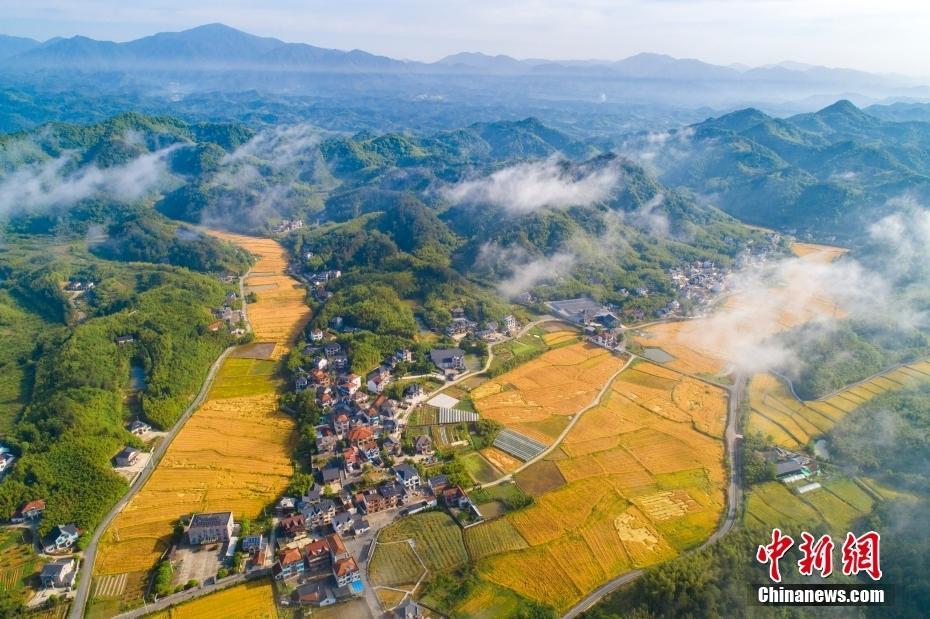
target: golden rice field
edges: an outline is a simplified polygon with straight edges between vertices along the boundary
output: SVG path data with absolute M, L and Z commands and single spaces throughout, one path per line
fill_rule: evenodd
M 795 242 L 791 246 L 791 251 L 797 256 L 814 262 L 818 262 L 828 264 L 833 262 L 848 251 L 847 249 L 833 246 Z
M 233 511 L 237 520 L 244 515 L 254 517 L 285 488 L 293 472 L 291 458 L 294 423 L 291 418 L 278 410 L 276 394 L 271 393 L 258 396 L 209 400 L 198 409 L 172 443 L 152 476 L 118 516 L 105 534 L 95 568 L 98 575 L 150 569 L 166 546 L 174 522 L 183 515 L 201 511 Z
M 772 374 L 756 374 L 749 384 L 750 407 L 749 432 L 772 437 L 773 442 L 788 448 L 796 449 L 808 444 L 813 437 L 826 433 L 843 417 L 881 393 L 930 379 L 930 361 L 922 361 L 906 365 L 892 370 L 818 400 L 804 402 L 795 398 L 783 381 Z
M 549 351 L 537 358 L 481 385 L 472 391 L 471 395 L 475 408 L 483 418 L 495 420 L 546 444 L 551 444 L 558 432 L 553 433 L 547 426 L 559 424 L 558 417 L 566 417 L 575 413 L 593 399 L 606 382 L 623 364 L 623 360 L 602 348 L 585 343 L 576 343 Z
M 212 230 L 208 234 L 241 246 L 258 258 L 244 280 L 245 292 L 256 292 L 258 302 L 247 304 L 247 314 L 257 341 L 276 342 L 285 346 L 291 343 L 310 319 L 310 310 L 305 301 L 306 293 L 297 281 L 286 274 L 288 258 L 286 249 L 273 239 L 253 237 Z M 277 355 L 283 354 L 283 348 Z
M 556 465 L 568 483 L 536 497 L 534 505 L 508 514 L 493 523 L 501 540 L 497 553 L 486 539 L 478 547 L 478 530 L 465 536 L 467 544 L 478 560 L 478 571 L 490 582 L 563 611 L 608 579 L 634 568 L 656 564 L 704 541 L 713 531 L 724 508 L 726 476 L 723 465 L 724 448 L 721 440 L 727 405 L 724 390 L 651 363 L 641 363 L 620 373 L 599 405 L 584 414 L 546 463 Z M 506 522 L 529 546 L 515 549 L 511 544 L 516 540 Z
M 182 516 L 199 511 L 232 511 L 237 520 L 243 516 L 254 517 L 285 488 L 293 472 L 291 459 L 294 437 L 294 421 L 278 409 L 274 360 L 251 358 L 252 344 L 243 348 L 249 356 L 233 356 L 226 359 L 218 372 L 207 399 L 191 417 L 172 442 L 151 477 L 117 517 L 104 535 L 94 570 L 97 575 L 118 574 L 150 570 L 167 545 L 174 523 Z M 216 236 L 237 243 L 259 257 L 248 278 L 273 279 L 277 290 L 259 293 L 259 302 L 248 306 L 249 317 L 257 337 L 275 343 L 274 351 L 283 351 L 300 331 L 310 315 L 296 281 L 284 275 L 287 259 L 285 250 L 276 241 L 210 231 Z
M 693 320 L 658 324 L 645 328 L 632 339 L 635 343 L 645 347 L 659 347 L 673 357 L 665 366 L 691 374 L 719 375 L 728 373 L 732 364 L 741 360 L 751 360 L 756 347 L 769 337 L 815 319 L 827 317 L 842 318 L 847 314 L 836 302 L 825 294 L 813 289 L 809 270 L 811 264 L 825 264 L 833 261 L 846 251 L 841 248 L 795 244 L 794 249 L 799 259 L 785 261 L 778 271 L 783 280 L 773 283 L 762 296 L 754 286 L 732 293 L 719 309 L 710 316 Z
M 217 593 L 206 596 L 149 616 L 155 619 L 212 619 L 220 616 L 226 619 L 273 619 L 278 617 L 273 598 L 273 590 L 270 580 L 261 580 L 235 586 Z

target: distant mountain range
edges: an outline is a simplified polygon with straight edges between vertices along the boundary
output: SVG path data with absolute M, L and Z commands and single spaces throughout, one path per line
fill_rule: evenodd
M 142 72 L 251 71 L 368 74 L 389 74 L 523 76 L 546 78 L 563 76 L 622 80 L 669 82 L 709 82 L 780 85 L 786 90 L 805 85 L 816 86 L 819 90 L 840 88 L 854 91 L 907 90 L 922 85 L 912 78 L 814 66 L 790 62 L 753 68 L 719 66 L 692 59 L 681 59 L 659 54 L 643 53 L 616 62 L 599 60 L 567 61 L 540 59 L 519 60 L 505 55 L 492 56 L 480 53 L 458 53 L 433 63 L 398 60 L 358 50 L 344 51 L 323 48 L 301 43 L 288 43 L 275 38 L 255 36 L 221 24 L 209 24 L 178 32 L 164 32 L 123 43 L 96 40 L 82 36 L 53 39 L 43 42 L 17 37 L 0 36 L 0 70 L 7 72 L 43 71 L 116 72 L 138 73 Z
M 5 70 L 75 69 L 87 72 L 96 71 L 257 69 L 280 71 L 399 72 L 559 75 L 565 73 L 657 80 L 734 81 L 798 81 L 824 84 L 859 83 L 913 86 L 916 81 L 900 76 L 879 75 L 847 69 L 835 69 L 790 62 L 745 69 L 710 64 L 694 59 L 681 59 L 659 54 L 643 53 L 615 62 L 603 60 L 564 61 L 543 59 L 518 60 L 509 56 L 464 52 L 448 56 L 434 63 L 397 60 L 359 50 L 345 51 L 322 48 L 302 43 L 288 43 L 275 38 L 257 36 L 217 23 L 177 32 L 164 32 L 123 43 L 96 40 L 82 36 L 52 39 L 43 43 L 32 39 L 0 35 L 0 64 Z

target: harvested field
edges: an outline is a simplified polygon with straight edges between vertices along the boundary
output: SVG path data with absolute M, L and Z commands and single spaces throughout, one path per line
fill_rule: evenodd
M 481 450 L 480 453 L 492 466 L 504 473 L 511 473 L 522 465 L 522 461 L 494 447 L 490 447 Z
M 265 360 L 271 360 L 279 357 L 275 353 L 277 344 L 272 342 L 257 342 L 240 346 L 231 352 L 229 356 L 235 358 L 245 358 Z
M 543 459 L 533 464 L 515 475 L 514 479 L 523 491 L 532 496 L 536 497 L 557 489 L 565 485 L 566 481 L 556 463 Z
M 278 615 L 274 602 L 272 586 L 270 580 L 259 580 L 229 588 L 150 616 L 159 619 L 212 619 L 216 617 L 227 619 L 276 619 Z

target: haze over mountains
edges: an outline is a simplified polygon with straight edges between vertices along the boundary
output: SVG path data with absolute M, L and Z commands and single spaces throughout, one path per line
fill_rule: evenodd
M 10 82 L 60 88 L 88 82 L 88 75 L 98 75 L 97 85 L 105 91 L 118 88 L 169 88 L 176 97 L 207 91 L 239 92 L 248 90 L 289 95 L 334 96 L 398 96 L 413 99 L 465 103 L 493 94 L 497 99 L 558 106 L 573 104 L 657 104 L 692 108 L 708 106 L 720 109 L 752 104 L 770 111 L 810 111 L 844 96 L 860 105 L 887 99 L 900 100 L 930 98 L 930 88 L 918 79 L 790 63 L 752 68 L 713 65 L 694 59 L 680 59 L 646 52 L 619 61 L 526 59 L 471 53 L 454 54 L 434 63 L 398 60 L 357 50 L 341 51 L 253 35 L 219 24 L 210 24 L 179 32 L 165 32 L 123 43 L 100 41 L 81 36 L 46 41 L 0 36 L 0 72 Z

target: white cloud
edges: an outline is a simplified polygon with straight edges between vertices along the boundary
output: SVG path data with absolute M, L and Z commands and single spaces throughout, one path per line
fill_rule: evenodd
M 73 161 L 69 154 L 55 159 L 20 167 L 0 180 L 0 214 L 4 214 L 60 207 L 67 207 L 87 198 L 98 196 L 122 202 L 130 202 L 138 199 L 159 187 L 168 175 L 167 157 L 178 146 L 173 146 L 139 156 L 125 164 L 106 168 L 90 165 L 71 170 L 69 166 Z
M 564 208 L 574 206 L 588 206 L 606 199 L 611 195 L 621 178 L 621 171 L 616 165 L 610 165 L 593 170 L 578 170 L 556 156 L 542 161 L 517 164 L 497 171 L 483 178 L 467 180 L 443 189 L 443 196 L 452 203 L 483 203 L 503 208 L 514 214 L 523 214 L 546 208 Z
M 573 252 L 561 251 L 547 257 L 532 257 L 524 248 L 517 246 L 503 247 L 495 243 L 486 243 L 480 249 L 476 262 L 478 268 L 503 275 L 496 285 L 498 292 L 506 298 L 512 298 L 529 290 L 538 283 L 554 280 L 567 274 L 573 267 L 577 260 Z

